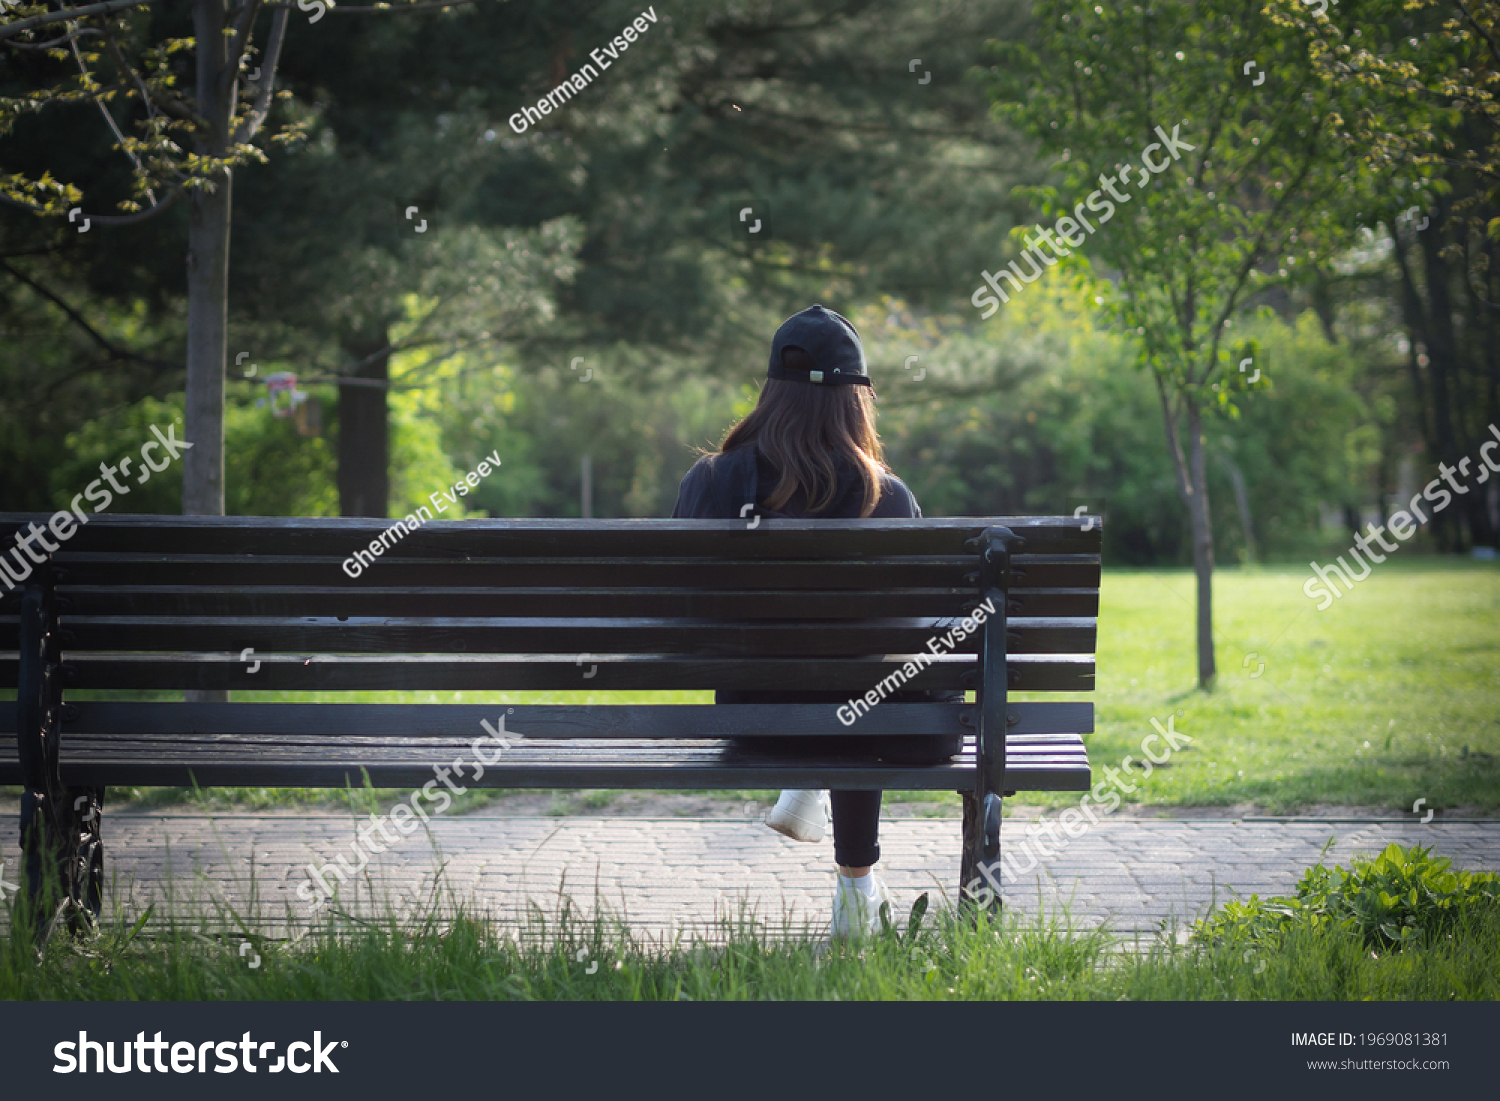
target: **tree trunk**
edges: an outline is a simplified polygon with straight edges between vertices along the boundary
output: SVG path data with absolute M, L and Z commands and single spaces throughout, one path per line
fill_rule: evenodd
M 1346 500 L 1342 508 L 1345 524 L 1349 532 L 1351 540 L 1361 535 L 1361 514 L 1357 505 Z
M 1186 455 L 1182 449 L 1177 416 L 1174 411 L 1165 380 L 1159 372 L 1155 376 L 1163 415 L 1166 438 L 1180 497 L 1189 511 L 1192 535 L 1194 565 L 1197 582 L 1197 648 L 1200 689 L 1211 689 L 1216 674 L 1212 630 L 1212 587 L 1213 553 L 1212 532 L 1207 492 L 1206 450 L 1203 435 L 1201 410 L 1190 399 L 1185 402 L 1191 444 Z
M 1453 403 L 1451 387 L 1463 373 L 1450 293 L 1450 269 L 1442 253 L 1444 242 L 1441 232 L 1447 221 L 1448 207 L 1446 200 L 1439 200 L 1438 209 L 1429 228 L 1418 233 L 1423 255 L 1430 324 L 1426 348 L 1429 359 L 1428 370 L 1431 387 L 1435 434 L 1438 450 L 1435 457 L 1451 466 L 1456 466 L 1463 452 L 1453 421 Z M 1458 517 L 1462 509 L 1433 513 L 1433 524 L 1441 549 L 1454 552 L 1463 551 L 1464 533 Z
M 1375 486 L 1379 521 L 1382 526 L 1388 526 L 1389 514 L 1388 501 L 1394 479 L 1395 457 L 1393 453 L 1393 443 L 1388 432 L 1382 430 L 1380 444 L 1380 455 L 1375 476 L 1376 482 Z
M 1412 260 L 1402 239 L 1399 223 L 1393 218 L 1386 222 L 1394 247 L 1394 254 L 1400 279 L 1402 311 L 1409 339 L 1408 368 L 1416 403 L 1414 410 L 1429 459 L 1441 460 L 1445 454 L 1441 433 L 1437 427 L 1439 417 L 1436 397 L 1430 382 L 1432 374 L 1424 378 L 1420 357 L 1426 353 L 1430 365 L 1432 343 L 1429 305 L 1422 298 L 1412 274 Z M 1429 530 L 1440 549 L 1446 545 L 1447 515 L 1434 513 L 1429 515 Z
M 1199 688 L 1212 688 L 1216 673 L 1213 640 L 1212 613 L 1212 576 L 1214 564 L 1212 533 L 1207 488 L 1206 453 L 1204 445 L 1200 409 L 1189 403 L 1187 414 L 1189 432 L 1191 481 L 1188 498 L 1193 544 L 1193 556 L 1197 585 L 1197 643 Z
M 221 516 L 225 513 L 223 419 L 227 341 L 227 292 L 231 202 L 231 180 L 226 173 L 212 194 L 196 191 L 191 200 L 187 265 L 188 309 L 186 419 L 184 435 L 194 446 L 183 453 L 183 514 Z
M 1242 472 L 1235 462 L 1226 453 L 1223 457 L 1223 461 L 1230 478 L 1244 535 L 1246 550 L 1246 565 L 1252 564 L 1258 559 L 1253 529 L 1253 520 L 1245 481 Z
M 1477 343 L 1474 347 L 1474 358 L 1475 376 L 1476 388 L 1471 407 L 1486 409 L 1476 433 L 1481 444 L 1491 438 L 1486 426 L 1500 423 L 1500 348 L 1496 348 L 1500 333 L 1495 310 L 1486 307 L 1498 290 L 1495 272 L 1498 257 L 1493 242 L 1486 240 L 1483 245 L 1483 294 L 1478 285 L 1481 277 L 1476 271 L 1464 282 L 1469 305 L 1469 317 L 1475 319 Z M 1492 479 L 1473 491 L 1480 502 L 1480 528 L 1471 520 L 1475 546 L 1484 545 L 1500 547 L 1500 517 L 1495 510 L 1500 487 Z
M 188 320 L 184 435 L 194 446 L 183 454 L 182 506 L 184 515 L 225 515 L 223 418 L 227 345 L 228 271 L 232 200 L 232 175 L 226 171 L 215 179 L 213 192 L 196 188 L 191 195 L 187 265 Z M 222 96 L 220 82 L 227 63 L 226 14 L 224 0 L 195 0 L 193 10 L 197 63 L 197 96 L 200 113 L 213 125 L 215 132 L 197 135 L 196 150 L 200 155 L 223 156 L 229 140 L 232 97 Z M 186 703 L 228 703 L 229 695 L 226 690 L 186 690 Z
M 231 220 L 232 176 L 226 171 L 215 180 L 213 192 L 197 188 L 191 196 L 187 267 L 188 301 L 185 436 L 194 446 L 183 454 L 183 511 L 185 515 L 224 515 L 224 462 L 223 421 L 227 328 L 228 269 Z M 227 146 L 231 118 L 230 103 L 220 90 L 227 52 L 225 0 L 195 0 L 193 10 L 197 63 L 197 93 L 199 112 L 214 126 L 215 133 L 197 135 L 196 150 L 201 155 L 222 156 Z
M 389 484 L 388 379 L 389 356 L 387 332 L 383 327 L 345 340 L 344 347 L 361 365 L 339 388 L 338 484 L 341 516 L 387 517 L 388 512 Z

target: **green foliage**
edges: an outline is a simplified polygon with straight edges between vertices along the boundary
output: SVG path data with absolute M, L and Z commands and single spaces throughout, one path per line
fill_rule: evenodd
M 1382 174 L 1408 176 L 1415 170 L 1449 170 L 1481 181 L 1491 211 L 1500 197 L 1496 183 L 1500 160 L 1500 142 L 1495 135 L 1500 109 L 1495 93 L 1500 87 L 1500 4 L 1492 0 L 1343 0 L 1344 18 L 1336 20 L 1289 0 L 1267 6 L 1271 19 L 1302 34 L 1321 81 L 1340 90 L 1340 110 L 1334 121 L 1352 152 Z M 1381 204 L 1391 214 L 1420 196 L 1388 188 Z M 1470 217 L 1471 229 L 1500 235 L 1500 220 Z M 1447 190 L 1444 182 L 1436 182 L 1433 191 Z M 1484 211 L 1464 204 L 1473 215 Z
M 330 390 L 315 391 L 310 400 L 323 402 L 326 437 L 300 437 L 293 419 L 276 417 L 255 399 L 231 400 L 226 406 L 226 506 L 229 515 L 300 516 L 338 516 L 336 477 L 337 404 Z M 180 392 L 163 401 L 148 397 L 112 414 L 90 420 L 68 438 L 69 456 L 51 472 L 51 497 L 60 508 L 100 475 L 100 462 L 116 463 L 122 455 L 135 454 L 150 436 L 150 426 L 177 422 L 177 438 L 182 440 L 181 415 L 183 396 Z M 422 505 L 432 508 L 428 495 L 452 487 L 472 465 L 460 469 L 443 449 L 440 426 L 424 414 L 418 395 L 395 394 L 391 402 L 392 515 L 402 516 Z M 180 462 L 140 486 L 126 478 L 131 493 L 112 502 L 109 511 L 119 513 L 178 513 L 182 507 Z M 457 505 L 444 501 L 447 508 L 440 518 L 457 520 L 466 514 L 463 497 Z
M 452 487 L 474 465 L 461 469 L 443 449 L 439 425 L 420 415 L 416 395 L 394 393 L 390 398 L 391 418 L 391 468 L 390 515 L 398 517 L 414 513 L 418 507 L 426 506 L 436 519 L 461 519 L 467 512 L 468 497 L 459 497 Z M 440 514 L 429 495 L 436 494 L 444 509 Z M 442 496 L 444 489 L 460 499 L 454 504 Z M 503 465 L 499 474 L 492 474 L 491 478 L 502 476 L 504 469 Z
M 336 458 L 326 439 L 299 437 L 293 419 L 274 417 L 267 408 L 227 402 L 225 412 L 226 514 L 233 515 L 278 516 L 335 516 L 339 514 L 336 484 Z
M 1168 450 L 1161 440 L 1159 395 L 1150 376 L 1130 369 L 1135 353 L 1130 336 L 1097 329 L 1085 300 L 1064 290 L 1034 289 L 974 336 L 959 329 L 928 332 L 900 301 L 854 313 L 874 363 L 898 363 L 918 353 L 928 376 L 919 382 L 877 370 L 882 434 L 890 464 L 911 486 L 927 515 L 1067 514 L 1083 503 L 1107 515 L 1104 555 L 1113 564 L 1162 564 L 1188 561 L 1189 546 Z M 1329 341 L 1311 312 L 1289 324 L 1274 315 L 1249 320 L 1241 331 L 1259 346 L 1260 390 L 1239 419 L 1216 422 L 1208 438 L 1210 488 L 1219 500 L 1232 504 L 1229 462 L 1242 470 L 1260 560 L 1285 560 L 1319 543 L 1319 501 L 1342 500 L 1366 480 L 1371 461 L 1348 445 L 1366 426 L 1371 413 L 1352 386 L 1368 357 Z M 1215 541 L 1228 558 L 1243 556 L 1247 544 L 1239 510 L 1220 506 L 1212 516 Z
M 1117 177 L 1127 199 L 1082 247 L 1079 265 L 1095 260 L 1119 279 L 1098 283 L 1102 308 L 1140 338 L 1141 357 L 1174 394 L 1190 404 L 1230 408 L 1230 390 L 1249 386 L 1236 364 L 1254 350 L 1225 326 L 1249 294 L 1326 267 L 1353 229 L 1351 214 L 1370 182 L 1352 167 L 1332 123 L 1339 90 L 1316 79 L 1303 37 L 1237 0 L 1165 0 L 1152 5 L 1097 5 L 1088 0 L 1036 0 L 1030 40 L 1001 44 L 987 80 L 997 109 L 1056 157 L 1063 186 L 1031 190 L 1049 214 L 1066 214 Z M 1179 130 L 1189 148 L 1170 158 L 1162 138 Z M 1254 84 L 1242 69 L 1252 57 L 1266 78 Z M 1139 160 L 1158 172 L 1154 179 L 1136 164 L 1136 178 L 1121 163 Z M 1144 158 L 1156 142 L 1159 169 Z
M 52 500 L 61 509 L 92 483 L 101 480 L 101 464 L 116 466 L 125 456 L 130 459 L 130 468 L 115 477 L 128 491 L 123 495 L 115 493 L 108 511 L 115 513 L 172 513 L 181 511 L 182 464 L 179 460 L 160 473 L 148 473 L 141 463 L 140 448 L 153 438 L 152 425 L 164 431 L 173 425 L 177 440 L 184 440 L 182 394 L 164 400 L 148 397 L 122 409 L 87 422 L 66 439 L 70 457 L 54 466 L 50 479 Z M 142 472 L 149 475 L 144 483 L 138 481 Z
M 43 50 L 21 95 L 0 95 L 0 137 L 7 136 L 19 118 L 64 106 L 90 105 L 109 112 L 111 104 L 132 103 L 141 117 L 118 131 L 118 149 L 130 160 L 132 197 L 116 203 L 121 212 L 138 212 L 221 184 L 224 170 L 266 160 L 265 150 L 252 144 L 264 118 L 251 110 L 258 90 L 249 82 L 231 85 L 239 94 L 226 110 L 197 98 L 192 81 L 182 81 L 177 55 L 197 53 L 196 37 L 162 35 L 163 29 L 186 30 L 185 21 L 153 20 L 147 8 L 134 4 L 96 17 L 104 28 L 89 28 L 96 37 L 78 36 L 70 51 L 59 48 Z M 0 178 L 0 195 L 46 214 L 63 215 L 84 193 L 70 182 L 59 184 L 45 171 L 31 178 L 21 172 Z M 236 21 L 225 20 L 227 68 L 235 72 L 248 62 L 247 47 L 257 6 L 235 10 Z M 59 30 L 74 31 L 76 23 L 36 27 L 19 35 L 34 44 L 60 41 Z M 300 132 L 294 124 L 271 136 L 272 142 L 294 140 Z M 56 18 L 42 6 L 24 5 L 23 12 Z
M 231 403 L 226 406 L 226 506 L 231 515 L 337 515 L 334 462 L 324 439 L 299 437 L 291 420 L 274 418 L 267 409 Z M 116 464 L 123 455 L 133 455 L 132 474 L 139 465 L 138 448 L 152 437 L 150 429 L 175 424 L 177 440 L 185 439 L 182 427 L 183 394 L 179 391 L 163 400 L 148 397 L 112 413 L 92 419 L 67 438 L 69 456 L 52 468 L 51 497 L 60 508 L 101 476 L 100 463 Z M 179 461 L 141 485 L 133 478 L 123 479 L 130 493 L 115 498 L 108 510 L 113 513 L 167 514 L 181 512 L 181 465 Z
M 1259 557 L 1285 560 L 1318 540 L 1319 504 L 1355 506 L 1388 491 L 1422 412 L 1400 419 L 1395 343 L 1335 346 L 1304 316 L 1293 277 L 1333 256 L 1320 236 L 1356 198 L 1325 159 L 1287 191 L 1319 131 L 1298 132 L 1327 106 L 1365 103 L 1306 58 L 1308 30 L 1282 17 L 1311 14 L 1291 0 L 1240 9 L 1224 0 L 1150 6 L 992 0 L 960 9 L 878 0 L 800 27 L 792 0 L 732 9 L 713 4 L 674 14 L 600 84 L 519 138 L 502 116 L 549 84 L 561 47 L 539 29 L 541 1 L 292 25 L 283 52 L 275 119 L 308 122 L 310 135 L 236 178 L 229 351 L 306 378 L 341 372 L 391 344 L 391 510 L 402 515 L 497 448 L 504 465 L 463 503 L 491 516 L 576 516 L 583 455 L 592 459 L 595 516 L 666 515 L 697 447 L 716 443 L 763 373 L 765 341 L 783 315 L 819 297 L 857 318 L 871 353 L 890 460 L 932 515 L 1067 511 L 1094 500 L 1108 503 L 1107 561 L 1180 564 L 1190 552 L 1153 378 L 1127 370 L 1145 351 L 1159 368 L 1221 344 L 1195 398 L 1229 415 L 1205 428 L 1214 541 L 1223 562 L 1248 557 L 1249 540 L 1231 500 L 1230 464 L 1243 473 Z M 181 389 L 181 263 L 185 208 L 105 235 L 5 213 L 0 328 L 0 478 L 4 509 L 78 492 L 127 441 L 123 410 Z M 1191 151 L 1088 238 L 1077 258 L 1121 279 L 1119 289 L 1054 273 L 982 328 L 950 301 L 1035 203 L 1059 212 L 1180 116 Z M 226 422 L 229 512 L 333 515 L 336 392 L 323 389 L 325 440 L 295 438 L 290 423 L 240 410 L 236 382 Z M 92 107 L 60 145 L 44 125 L 52 108 L 6 134 L 5 154 L 33 180 L 45 166 L 84 187 L 91 210 L 128 193 L 136 174 Z M 43 95 L 77 67 L 22 51 L 6 58 L 16 87 Z M 1218 317 L 1232 259 L 1280 318 Z M 773 200 L 772 239 L 754 246 L 727 231 L 749 191 Z M 143 11 L 97 23 L 132 35 L 127 49 L 188 30 L 181 11 L 148 28 Z M 1003 29 L 1013 42 L 1004 65 L 975 84 L 953 79 L 984 57 L 981 40 Z M 616 25 L 619 10 L 609 5 L 574 12 L 574 41 Z M 130 497 L 130 507 L 173 511 L 176 473 Z M 985 93 L 1050 155 L 1037 159 L 987 113 Z M 924 58 L 931 84 L 892 78 L 892 55 Z M 152 61 L 155 80 L 189 81 L 186 53 Z M 140 103 L 109 92 L 122 127 L 142 126 Z M 1349 0 L 1333 13 L 1356 44 L 1342 11 L 1382 12 L 1394 4 Z M 86 424 L 87 462 L 70 460 L 64 440 Z M 1358 64 L 1404 63 L 1404 48 L 1361 54 Z M 1357 289 L 1367 314 L 1389 314 L 1384 295 Z M 113 351 L 83 333 L 58 302 L 74 307 Z M 919 352 L 929 377 L 916 384 L 900 364 Z M 1259 87 L 1238 66 L 1252 53 L 1268 77 Z M 1473 389 L 1454 399 L 1477 419 L 1484 403 Z M 267 29 L 262 18 L 244 65 L 253 69 Z M 1263 373 L 1248 395 L 1243 351 Z M 1161 327 L 1188 319 L 1185 344 Z M 1260 233 L 1279 224 L 1296 246 Z M 1149 325 L 1126 309 L 1135 291 Z M 1368 104 L 1390 111 L 1388 87 Z M 408 204 L 430 225 L 417 235 Z
M 1371 948 L 1406 950 L 1451 937 L 1461 925 L 1500 913 L 1500 874 L 1452 870 L 1452 861 L 1418 845 L 1406 850 L 1392 842 L 1375 860 L 1355 858 L 1348 871 L 1319 863 L 1306 871 L 1291 897 L 1228 903 L 1222 910 L 1197 924 L 1193 937 L 1202 942 L 1237 949 L 1244 947 L 1278 948 L 1292 930 L 1305 928 L 1323 936 L 1348 936 Z
M 953 317 L 925 314 L 894 298 L 850 311 L 863 336 L 876 378 L 882 435 L 891 467 L 910 484 L 928 516 L 1070 513 L 1080 503 L 1108 509 L 1105 560 L 1116 563 L 1185 562 L 1188 546 L 1169 455 L 1160 438 L 1160 401 L 1149 376 L 1129 370 L 1134 354 L 1130 337 L 1097 329 L 1077 295 L 1037 289 L 998 322 L 971 333 Z M 573 371 L 569 354 L 530 370 L 471 351 L 454 355 L 437 369 L 416 372 L 419 353 L 403 354 L 392 368 L 398 383 L 422 377 L 420 412 L 442 426 L 444 447 L 461 470 L 498 448 L 505 466 L 468 500 L 491 515 L 578 516 L 581 457 L 592 458 L 595 516 L 667 516 L 697 447 L 715 445 L 752 394 L 761 365 L 745 356 L 707 377 L 694 376 L 683 357 L 658 355 L 649 374 L 640 352 L 619 348 L 583 356 Z M 1263 560 L 1286 559 L 1318 543 L 1319 501 L 1342 500 L 1367 478 L 1369 456 L 1347 447 L 1370 415 L 1351 385 L 1365 361 L 1355 351 L 1331 344 L 1311 314 L 1290 325 L 1273 315 L 1246 323 L 1244 334 L 1259 343 L 1264 388 L 1241 418 L 1218 425 L 1210 439 L 1210 486 L 1230 501 L 1226 459 L 1232 456 L 1246 479 L 1256 542 Z M 1238 510 L 1223 506 L 1213 516 L 1216 540 L 1234 557 L 1246 543 Z M 917 354 L 927 376 L 918 382 L 898 365 Z
M 1320 503 L 1364 502 L 1368 486 L 1378 483 L 1379 452 L 1371 446 L 1371 435 L 1379 436 L 1374 402 L 1362 395 L 1360 381 L 1370 375 L 1380 352 L 1331 341 L 1312 310 L 1286 321 L 1267 311 L 1241 325 L 1241 333 L 1258 347 L 1253 366 L 1262 372 L 1261 389 L 1241 407 L 1239 416 L 1207 426 L 1211 493 L 1218 506 L 1214 515 L 1215 542 L 1224 560 L 1248 561 L 1247 543 L 1228 475 L 1230 462 L 1239 465 L 1246 483 L 1254 536 L 1261 561 L 1286 561 L 1315 550 L 1322 541 Z
M 1108 318 L 1136 338 L 1136 361 L 1153 375 L 1177 491 L 1191 516 L 1193 557 L 1199 580 L 1198 685 L 1208 689 L 1217 673 L 1213 639 L 1211 579 L 1214 563 L 1205 413 L 1237 418 L 1237 395 L 1270 384 L 1238 369 L 1256 359 L 1257 344 L 1240 336 L 1234 321 L 1256 294 L 1330 270 L 1335 251 L 1345 246 L 1355 229 L 1352 215 L 1381 182 L 1348 158 L 1333 123 L 1341 88 L 1319 80 L 1301 34 L 1270 19 L 1262 7 L 1239 0 L 1157 0 L 1152 4 L 1099 4 L 1086 0 L 1035 0 L 1026 33 L 993 47 L 1000 61 L 983 76 L 997 111 L 1054 156 L 1063 187 L 1039 186 L 1028 192 L 1049 215 L 1061 215 L 1052 230 L 1040 227 L 1021 255 L 1038 280 L 1047 266 L 1069 268 Z M 976 295 L 973 304 L 994 311 L 1001 299 Z M 1010 262 L 1013 290 L 1025 276 L 1018 260 Z

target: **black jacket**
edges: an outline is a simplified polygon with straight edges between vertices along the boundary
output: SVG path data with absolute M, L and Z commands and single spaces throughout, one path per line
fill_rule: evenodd
M 763 502 L 779 481 L 778 471 L 752 444 L 723 454 L 702 457 L 683 478 L 673 518 L 735 519 L 757 515 L 772 518 L 805 517 L 805 497 L 800 489 L 781 511 L 768 510 Z M 851 752 L 915 764 L 937 763 L 959 752 L 959 738 L 844 737 L 831 741 L 818 737 L 797 739 L 800 749 L 815 752 Z M 847 693 L 813 690 L 718 690 L 715 695 L 715 703 L 843 703 Z M 838 483 L 831 506 L 814 514 L 811 518 L 859 518 L 863 499 L 863 484 L 858 471 L 845 461 L 836 460 Z M 907 486 L 898 477 L 888 473 L 883 477 L 882 494 L 871 518 L 921 518 L 920 506 Z M 910 690 L 889 695 L 890 702 L 963 701 L 963 693 Z M 777 750 L 777 739 L 745 739 L 766 749 Z

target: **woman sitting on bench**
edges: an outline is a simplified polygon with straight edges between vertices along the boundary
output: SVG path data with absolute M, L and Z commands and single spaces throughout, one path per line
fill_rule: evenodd
M 922 514 L 909 488 L 886 467 L 876 429 L 873 388 L 859 335 L 847 318 L 818 304 L 787 319 L 774 335 L 767 378 L 755 408 L 726 434 L 718 452 L 703 455 L 683 479 L 673 518 L 738 519 L 751 515 L 774 518 L 918 518 Z M 765 821 L 772 828 L 799 841 L 820 842 L 831 814 L 838 877 L 833 904 L 832 935 L 841 940 L 879 932 L 879 909 L 888 892 L 872 869 L 879 859 L 878 828 L 882 792 L 855 790 L 829 792 L 785 790 Z M 899 764 L 940 764 L 960 752 L 960 735 L 904 738 L 845 736 L 764 739 L 766 747 L 820 755 L 853 754 Z M 717 691 L 716 703 L 844 703 L 845 691 Z M 909 691 L 892 694 L 893 702 L 962 701 L 962 694 Z

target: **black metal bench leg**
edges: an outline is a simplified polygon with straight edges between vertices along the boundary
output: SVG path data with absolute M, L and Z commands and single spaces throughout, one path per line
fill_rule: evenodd
M 985 856 L 985 826 L 983 805 L 973 792 L 960 792 L 963 810 L 963 848 L 960 871 L 959 911 L 972 920 L 982 911 L 992 916 L 999 915 L 1002 903 L 999 891 L 998 849 L 993 860 Z M 990 877 L 983 875 L 982 866 L 990 868 Z
M 964 810 L 964 854 L 961 863 L 961 901 L 972 904 L 973 909 L 997 913 L 1000 907 L 998 878 L 1002 795 L 1006 790 L 1007 733 L 1012 721 L 1007 705 L 1009 682 L 1007 621 L 1009 613 L 1008 593 L 1015 576 L 1011 564 L 1011 553 L 1025 543 L 1007 528 L 995 525 L 965 545 L 980 550 L 980 570 L 973 576 L 979 583 L 981 602 L 988 612 L 980 636 L 974 719 L 976 778 L 973 793 L 962 793 Z
M 97 921 L 102 909 L 104 847 L 102 841 L 102 813 L 104 801 L 104 788 L 67 788 L 68 833 L 61 858 L 69 861 L 69 894 L 77 917 Z M 75 920 L 75 929 L 81 924 Z
M 20 826 L 27 894 L 39 937 L 46 937 L 63 917 L 75 933 L 97 918 L 102 906 L 103 854 L 102 835 L 103 788 L 66 788 L 60 780 L 59 755 L 63 714 L 61 658 L 51 571 L 45 566 L 23 598 L 20 618 L 16 738 L 24 786 Z

